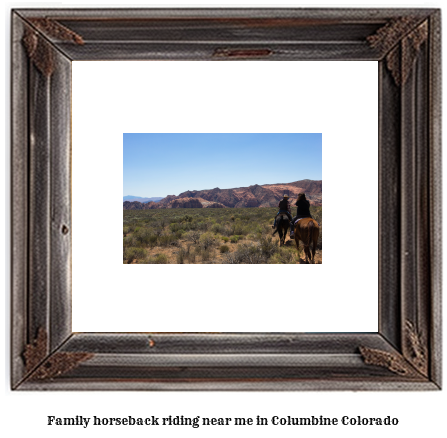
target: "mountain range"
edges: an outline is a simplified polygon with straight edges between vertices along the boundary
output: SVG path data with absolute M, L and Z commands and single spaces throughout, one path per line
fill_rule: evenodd
M 297 182 L 259 185 L 256 184 L 248 187 L 243 187 L 228 189 L 223 189 L 217 188 L 197 191 L 197 190 L 184 192 L 178 195 L 169 195 L 157 202 L 151 201 L 146 203 L 138 201 L 132 201 L 126 200 L 123 204 L 123 209 L 127 210 L 144 209 L 181 208 L 218 208 L 277 207 L 284 194 L 288 193 L 291 204 L 293 206 L 299 193 L 305 193 L 311 205 L 322 206 L 322 180 L 305 180 L 295 181 Z
M 148 198 L 140 197 L 129 195 L 123 197 L 123 201 L 127 201 L 131 202 L 136 201 L 143 203 L 151 202 L 158 202 L 164 198 L 162 197 L 154 197 Z

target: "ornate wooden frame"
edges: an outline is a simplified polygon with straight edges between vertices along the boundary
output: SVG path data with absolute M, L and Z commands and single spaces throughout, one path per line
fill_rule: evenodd
M 44 389 L 241 390 L 425 390 L 441 388 L 441 115 L 440 10 L 428 9 L 252 9 L 24 10 L 12 11 L 12 359 L 11 387 L 24 390 Z M 71 333 L 71 207 L 70 203 L 71 109 L 71 60 L 115 60 L 142 59 L 179 59 L 227 61 L 234 59 L 297 60 L 378 60 L 379 88 L 379 239 L 379 333 L 342 334 L 262 333 L 179 334 L 167 333 Z

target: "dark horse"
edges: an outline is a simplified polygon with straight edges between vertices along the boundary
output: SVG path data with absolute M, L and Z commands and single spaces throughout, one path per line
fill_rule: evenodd
M 285 244 L 286 235 L 289 230 L 290 225 L 290 221 L 287 215 L 287 214 L 280 213 L 277 218 L 276 224 L 277 224 L 275 231 L 274 230 L 273 235 L 277 232 L 278 232 L 280 239 L 280 246 Z
M 297 249 L 299 255 L 299 240 L 303 241 L 306 261 L 306 264 L 310 258 L 311 263 L 313 264 L 319 235 L 319 226 L 318 222 L 311 218 L 303 218 L 296 223 L 294 232 L 295 234 L 295 241 Z M 313 243 L 312 252 L 311 254 L 310 247 Z

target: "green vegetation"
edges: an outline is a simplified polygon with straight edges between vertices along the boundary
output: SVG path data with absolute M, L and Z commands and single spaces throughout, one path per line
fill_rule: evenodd
M 287 264 L 296 263 L 299 261 L 298 256 L 296 249 L 296 247 L 291 247 L 287 248 L 285 247 L 281 247 L 278 251 L 274 253 L 270 259 L 270 263 L 277 264 Z M 302 246 L 300 249 L 301 249 L 302 252 Z
M 123 260 L 128 263 L 132 263 L 132 261 L 136 259 L 139 260 L 144 259 L 146 256 L 146 251 L 144 248 L 126 247 L 125 247 L 123 251 Z
M 151 257 L 145 261 L 140 262 L 142 263 L 153 264 L 167 264 L 169 263 L 168 258 L 165 254 L 158 254 L 154 257 Z
M 212 232 L 206 232 L 202 234 L 201 234 L 199 239 L 199 243 L 201 247 L 202 247 L 205 252 L 207 250 L 214 244 L 215 238 Z
M 162 263 L 251 263 L 298 263 L 299 259 L 294 242 L 289 242 L 286 247 L 279 247 L 277 234 L 272 238 L 272 225 L 274 217 L 277 212 L 277 208 L 267 208 L 213 209 L 168 209 L 146 210 L 123 210 L 123 263 L 145 263 L 149 264 Z M 311 207 L 311 215 L 322 225 L 322 207 Z M 321 227 L 317 249 L 322 250 Z M 296 213 L 294 207 L 291 212 Z
M 227 253 L 231 250 L 230 249 L 227 245 L 221 245 L 220 248 L 220 252 L 223 253 Z

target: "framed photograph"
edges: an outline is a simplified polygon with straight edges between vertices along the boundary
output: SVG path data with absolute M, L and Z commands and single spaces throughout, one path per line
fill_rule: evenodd
M 12 12 L 12 389 L 29 390 L 435 390 L 441 388 L 441 120 L 440 10 L 430 9 L 17 9 Z M 315 205 L 325 200 L 325 261 L 321 265 L 322 247 L 311 267 L 288 241 L 267 255 L 267 221 L 273 222 L 277 211 L 261 195 L 280 185 L 281 196 L 300 193 L 305 180 L 322 181 L 321 174 L 306 174 L 298 165 L 306 162 L 305 150 L 296 147 L 298 137 L 311 134 L 322 135 L 323 191 L 307 191 Z M 152 209 L 123 210 L 121 193 L 139 174 L 151 177 L 148 188 L 167 191 L 123 194 L 156 198 Z M 262 143 L 272 149 L 270 166 L 261 167 Z M 240 263 L 208 263 L 228 253 Z M 233 201 L 213 195 L 232 188 Z M 337 138 L 327 124 L 328 120 L 345 132 Z M 172 245 L 165 255 L 149 249 Z M 137 149 L 136 136 L 152 149 Z M 257 148 L 248 147 L 248 134 L 256 138 Z M 257 185 L 257 196 L 243 189 Z M 350 328 L 342 324 L 350 317 L 355 321 Z M 243 251 L 259 258 L 243 259 Z M 130 147 L 140 150 L 131 160 Z M 270 207 L 273 214 L 260 217 Z
M 123 139 L 123 193 L 165 192 L 178 194 L 151 197 L 123 195 L 123 264 L 269 264 L 322 263 L 322 133 L 124 133 Z M 203 190 L 188 190 L 190 186 L 207 188 Z M 182 63 L 182 73 L 187 67 Z M 297 208 L 297 214 L 291 214 Z

